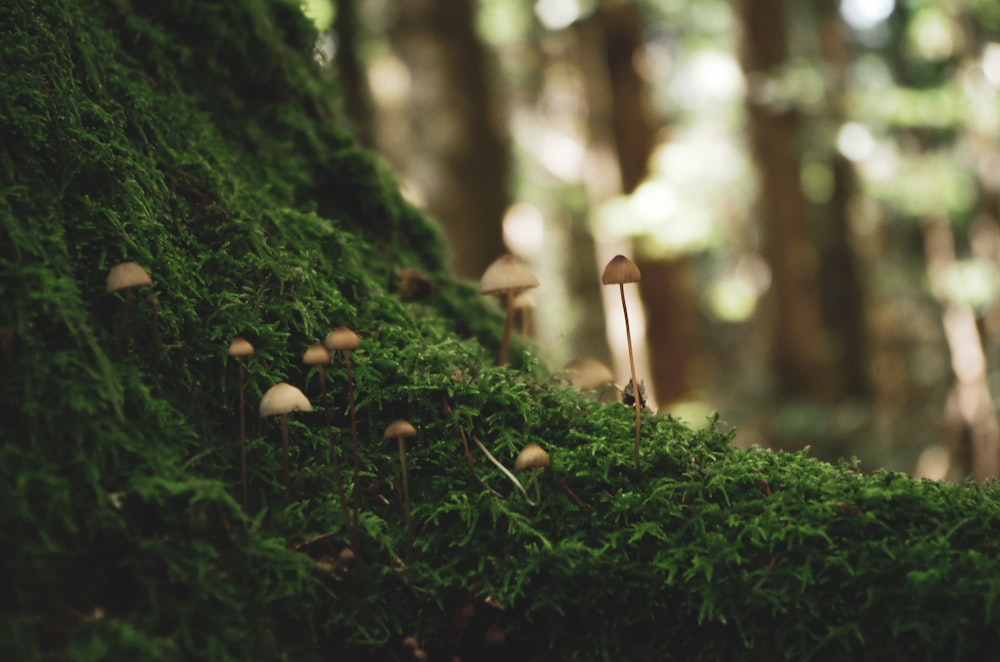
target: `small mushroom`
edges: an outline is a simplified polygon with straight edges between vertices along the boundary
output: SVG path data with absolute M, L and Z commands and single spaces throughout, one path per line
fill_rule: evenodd
M 409 482 L 405 450 L 405 439 L 417 436 L 417 432 L 413 425 L 404 419 L 397 419 L 388 425 L 384 432 L 383 439 L 397 439 L 400 458 L 404 506 L 404 514 L 408 541 L 411 533 Z
M 360 346 L 360 339 L 355 332 L 346 327 L 338 327 L 329 333 L 325 339 L 324 344 L 327 349 L 332 352 L 339 351 L 344 358 L 347 380 L 347 394 L 349 409 L 352 446 L 353 475 L 352 480 L 353 510 L 353 518 L 351 526 L 352 539 L 358 525 L 359 515 L 359 500 L 358 487 L 360 476 L 359 441 L 358 440 L 354 390 L 351 361 L 350 356 L 351 352 Z
M 533 505 L 540 503 L 540 486 L 537 477 L 537 470 L 540 468 L 546 468 L 550 466 L 550 458 L 548 453 L 537 444 L 533 443 L 526 444 L 515 459 L 515 470 L 520 471 L 531 470 L 532 474 L 532 479 L 535 489 L 535 502 Z
M 592 391 L 613 383 L 613 374 L 610 368 L 602 362 L 590 357 L 577 357 L 566 363 L 563 368 L 568 374 L 570 382 L 579 392 Z
M 295 411 L 312 411 L 312 407 L 308 399 L 298 388 L 284 382 L 280 382 L 269 389 L 262 397 L 259 408 L 259 414 L 261 418 L 268 416 L 281 415 L 282 433 L 283 465 L 283 483 L 285 490 L 289 488 L 288 431 L 288 413 Z
M 128 261 L 115 265 L 109 272 L 106 279 L 106 291 L 111 293 L 123 290 L 125 299 L 120 324 L 116 341 L 120 349 L 127 327 L 128 314 L 132 296 L 133 288 L 148 286 L 152 284 L 151 278 L 146 270 L 136 262 Z
M 302 357 L 303 364 L 317 367 L 321 388 L 321 401 L 323 406 L 332 466 L 335 483 L 338 491 L 344 519 L 344 526 L 350 528 L 350 522 L 344 486 L 340 468 L 339 461 L 332 428 L 331 409 L 329 405 L 326 384 L 324 366 L 331 362 L 331 351 L 323 344 L 315 343 L 306 350 Z
M 253 354 L 255 350 L 250 342 L 243 338 L 238 336 L 231 341 L 227 352 L 228 356 L 235 357 L 239 364 L 239 401 L 240 423 L 242 504 L 246 511 L 248 503 L 247 493 L 248 487 L 246 453 L 245 395 L 244 358 Z
M 602 284 L 607 285 L 617 284 L 619 287 L 624 316 L 631 374 L 631 382 L 636 390 L 639 383 L 636 376 L 634 359 L 624 288 L 625 283 L 639 282 L 642 278 L 638 267 L 630 260 L 622 255 L 616 255 L 605 267 L 602 277 Z M 635 398 L 635 430 L 634 459 L 637 471 L 641 471 L 640 459 L 641 407 L 640 398 Z
M 504 254 L 491 263 L 480 279 L 479 294 L 502 294 L 505 299 L 506 316 L 498 359 L 498 365 L 502 366 L 506 364 L 510 337 L 513 323 L 515 297 L 525 290 L 538 287 L 540 282 L 529 267 L 513 255 Z

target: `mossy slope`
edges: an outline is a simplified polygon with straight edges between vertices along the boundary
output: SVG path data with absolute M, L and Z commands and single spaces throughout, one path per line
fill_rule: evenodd
M 665 415 L 644 417 L 644 475 L 631 469 L 631 410 L 584 401 L 548 378 L 521 348 L 511 369 L 490 368 L 499 333 L 497 309 L 444 271 L 445 248 L 437 229 L 404 203 L 380 165 L 337 128 L 331 87 L 312 60 L 312 33 L 293 2 L 172 0 L 152 3 L 14 0 L 0 7 L 0 571 L 3 587 L 0 657 L 4 659 L 409 659 L 400 638 L 413 633 L 436 659 L 758 659 L 982 658 L 1000 645 L 997 489 L 916 482 L 892 473 L 867 476 L 791 454 L 736 450 L 715 428 L 698 433 Z M 354 358 L 363 477 L 357 561 L 345 568 L 337 556 L 348 540 L 332 481 L 317 376 L 298 364 L 301 351 L 340 324 L 358 329 L 364 341 Z M 259 350 L 247 363 L 248 411 L 277 380 L 301 386 L 318 411 L 292 417 L 293 479 L 287 496 L 281 492 L 277 426 L 252 418 L 250 514 L 240 508 L 236 365 L 224 353 L 235 334 L 246 335 Z M 478 473 L 505 498 L 485 492 L 462 460 L 461 432 L 478 438 L 509 466 L 520 445 L 535 440 L 553 454 L 539 508 L 527 506 L 474 447 Z M 398 503 L 398 458 L 381 429 L 399 416 L 416 423 L 421 435 L 408 446 L 416 534 L 409 544 Z M 103 291 L 106 271 L 125 258 L 148 267 L 155 284 L 133 297 L 127 337 L 115 340 L 123 299 Z M 344 364 L 336 359 L 328 372 L 341 465 L 350 464 Z M 407 303 L 394 293 L 397 267 L 419 267 L 437 283 L 433 295 Z

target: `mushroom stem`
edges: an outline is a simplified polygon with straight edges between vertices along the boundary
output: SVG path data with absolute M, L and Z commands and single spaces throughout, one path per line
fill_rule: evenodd
M 638 381 L 636 375 L 633 350 L 630 334 L 630 327 L 623 284 L 619 283 L 619 287 L 624 316 L 632 384 L 634 392 L 635 422 L 634 460 L 637 471 L 641 472 L 640 457 L 641 413 L 641 400 Z
M 352 454 L 353 465 L 352 488 L 353 514 L 351 533 L 352 540 L 359 524 L 359 501 L 358 484 L 360 476 L 359 444 L 357 430 L 354 389 L 350 356 L 350 350 L 341 350 L 344 358 L 347 378 L 347 391 L 352 441 Z
M 289 488 L 289 449 L 288 426 L 288 413 L 281 414 L 282 434 L 283 464 L 283 486 L 286 493 Z
M 116 340 L 117 349 L 121 353 L 127 329 L 127 324 L 129 309 L 131 303 L 132 293 L 132 288 L 130 287 L 124 289 L 124 301 L 122 313 Z
M 404 506 L 404 513 L 408 545 L 411 539 L 412 533 L 410 509 L 409 482 L 405 451 L 404 436 L 397 436 L 400 459 Z
M 353 529 L 348 508 L 345 490 L 332 428 L 331 411 L 326 384 L 324 367 L 321 363 L 317 365 L 321 389 L 321 399 L 323 406 L 328 437 L 328 441 L 335 483 L 337 488 L 345 526 L 348 530 L 349 538 L 353 544 Z
M 506 312 L 505 321 L 498 359 L 498 366 L 504 366 L 507 361 L 508 350 L 513 324 L 513 319 L 514 301 L 515 295 L 513 290 L 507 290 L 505 293 L 505 304 Z
M 512 472 L 511 472 L 493 456 L 481 441 L 473 435 L 472 439 L 492 463 L 500 469 L 512 482 L 518 489 L 528 504 L 532 506 L 537 506 L 540 501 L 532 501 L 524 487 Z
M 242 500 L 244 511 L 246 511 L 248 506 L 248 483 L 247 468 L 246 445 L 245 402 L 245 382 L 243 356 L 237 357 L 239 364 L 239 397 L 240 419 L 241 471 L 242 495 Z

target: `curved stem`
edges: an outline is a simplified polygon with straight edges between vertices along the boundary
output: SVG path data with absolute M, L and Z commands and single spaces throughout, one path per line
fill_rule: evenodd
M 623 284 L 619 284 L 624 316 L 631 374 L 633 389 L 635 412 L 635 425 L 634 460 L 637 471 L 641 472 L 640 457 L 641 413 L 641 399 L 638 381 L 636 375 L 633 350 L 630 334 L 630 328 L 625 297 Z
M 513 483 L 518 489 L 529 505 L 534 506 L 538 505 L 538 501 L 532 501 L 524 487 L 516 477 L 501 463 L 494 457 L 480 440 L 472 435 L 473 440 L 484 453 L 490 461 L 502 471 Z

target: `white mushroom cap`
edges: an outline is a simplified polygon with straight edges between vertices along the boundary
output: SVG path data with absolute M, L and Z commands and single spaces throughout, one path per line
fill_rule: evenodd
M 571 383 L 578 391 L 589 391 L 613 382 L 614 378 L 612 371 L 607 365 L 591 357 L 578 357 L 568 361 L 564 368 L 567 372 Z
M 545 468 L 550 466 L 550 461 L 549 454 L 537 444 L 528 443 L 521 451 L 515 460 L 515 470 L 521 471 L 529 469 Z
M 235 337 L 229 346 L 227 354 L 230 356 L 234 356 L 238 357 L 247 356 L 254 354 L 254 348 L 250 342 L 241 337 Z
M 412 437 L 417 435 L 417 431 L 412 424 L 405 420 L 401 419 L 397 419 L 388 425 L 385 430 L 383 436 L 384 439 L 393 439 L 401 437 Z
M 113 267 L 108 274 L 106 284 L 106 288 L 108 292 L 114 292 L 123 289 L 151 285 L 153 281 L 145 269 L 135 262 L 130 261 L 120 263 Z
M 637 266 L 625 256 L 619 254 L 612 258 L 606 266 L 602 275 L 602 283 L 605 285 L 638 282 L 641 280 L 641 275 Z
M 360 344 L 360 340 L 356 333 L 347 327 L 340 327 L 330 332 L 327 336 L 324 343 L 326 348 L 331 351 L 350 351 L 358 348 Z
M 269 389 L 263 396 L 260 403 L 259 412 L 260 417 L 285 414 L 295 411 L 312 411 L 312 406 L 304 394 L 297 388 L 284 382 L 280 382 Z
M 303 355 L 302 360 L 305 365 L 319 365 L 331 362 L 331 353 L 323 344 L 315 343 L 306 350 Z
M 511 291 L 519 292 L 523 290 L 538 287 L 540 282 L 529 267 L 513 255 L 505 254 L 496 259 L 486 270 L 481 278 L 479 292 L 481 294 L 493 294 Z

